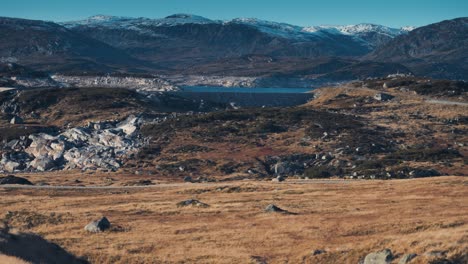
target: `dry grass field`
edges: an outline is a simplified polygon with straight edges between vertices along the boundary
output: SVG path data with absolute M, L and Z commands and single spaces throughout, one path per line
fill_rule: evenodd
M 281 183 L 245 181 L 207 184 L 161 184 L 146 188 L 80 189 L 69 190 L 53 189 L 16 189 L 7 187 L 0 189 L 0 217 L 17 232 L 32 232 L 93 263 L 357 263 L 370 252 L 388 248 L 397 256 L 395 262 L 405 253 L 415 253 L 419 255 L 410 263 L 462 263 L 467 260 L 468 244 L 468 179 L 464 177 L 437 177 L 433 178 L 388 181 L 328 180 L 291 180 Z M 94 234 L 87 233 L 82 229 L 88 222 L 105 215 L 112 223 L 111 229 L 102 233 Z M 193 207 L 177 207 L 177 202 L 192 198 L 211 205 L 207 208 Z M 264 213 L 264 208 L 272 203 L 294 214 Z M 430 262 L 437 258 L 446 258 L 453 262 Z M 325 253 L 313 256 L 313 250 L 324 250 Z M 441 251 L 440 257 L 428 256 L 436 251 Z M 7 261 L 4 256 L 0 256 L 0 261 Z

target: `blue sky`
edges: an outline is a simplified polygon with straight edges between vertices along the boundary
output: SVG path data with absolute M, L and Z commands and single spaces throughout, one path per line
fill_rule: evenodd
M 183 0 L 182 0 L 0 0 L 0 16 L 16 17 L 57 21 L 64 21 L 80 19 L 99 14 L 138 17 L 160 18 L 177 13 L 188 13 L 200 15 L 213 19 L 230 19 L 238 17 L 254 17 L 262 19 L 289 23 L 303 26 L 329 24 L 354 24 L 364 22 L 380 24 L 396 27 L 409 25 L 420 26 L 457 17 L 468 16 L 468 0 L 462 0 Z

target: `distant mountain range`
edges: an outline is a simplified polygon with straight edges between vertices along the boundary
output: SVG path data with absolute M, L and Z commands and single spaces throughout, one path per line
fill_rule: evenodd
M 35 70 L 44 70 L 52 72 L 119 72 L 171 74 L 266 76 L 321 78 L 328 80 L 342 80 L 381 76 L 398 71 L 443 78 L 467 79 L 467 46 L 468 18 L 449 20 L 419 28 L 407 27 L 399 29 L 370 24 L 303 27 L 282 23 L 242 18 L 226 21 L 214 20 L 194 15 L 178 14 L 159 19 L 118 17 L 101 15 L 78 21 L 58 23 L 10 18 L 0 18 L 0 35 L 4 36 L 0 44 L 0 62 L 13 62 L 28 66 Z

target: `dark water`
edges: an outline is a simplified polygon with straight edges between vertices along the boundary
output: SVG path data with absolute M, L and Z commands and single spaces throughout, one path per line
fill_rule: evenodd
M 296 88 L 236 88 L 214 87 L 184 87 L 182 91 L 174 93 L 177 95 L 188 99 L 209 101 L 219 103 L 228 104 L 232 104 L 243 107 L 269 107 L 292 106 L 304 104 L 311 100 L 315 96 L 311 93 L 307 93 L 312 89 Z

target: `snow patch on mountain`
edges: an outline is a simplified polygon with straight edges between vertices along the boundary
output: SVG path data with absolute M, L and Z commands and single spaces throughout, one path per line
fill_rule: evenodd
M 232 24 L 240 24 L 250 26 L 268 34 L 285 38 L 293 38 L 300 39 L 314 37 L 323 37 L 329 34 L 339 34 L 359 37 L 365 34 L 374 33 L 385 35 L 392 38 L 405 33 L 415 28 L 410 26 L 398 29 L 379 25 L 363 23 L 355 25 L 319 26 L 304 27 L 283 23 L 269 21 L 253 18 L 239 18 L 224 21 L 218 20 L 213 20 L 200 16 L 189 14 L 176 14 L 160 19 L 136 18 L 101 15 L 97 15 L 83 20 L 61 23 L 64 27 L 72 28 L 80 26 L 93 27 L 103 27 L 115 29 L 120 29 L 136 31 L 141 34 L 154 35 L 150 27 L 169 27 L 187 24 L 221 24 L 225 25 Z
M 326 25 L 309 27 L 305 27 L 302 31 L 309 32 L 326 31 L 340 33 L 340 34 L 358 36 L 363 34 L 372 33 L 384 34 L 390 37 L 394 37 L 410 31 L 414 29 L 414 27 L 407 27 L 398 29 L 379 25 L 363 23 L 362 24 L 352 25 L 336 25 L 338 26 Z
M 150 26 L 174 26 L 186 24 L 200 24 L 221 23 L 218 21 L 211 20 L 207 18 L 199 16 L 187 14 L 176 14 L 164 18 L 158 19 L 142 18 L 144 17 L 137 18 L 101 15 L 98 15 L 82 20 L 60 23 L 66 27 L 71 28 L 79 26 L 97 27 L 120 28 L 124 28 L 133 29 Z

